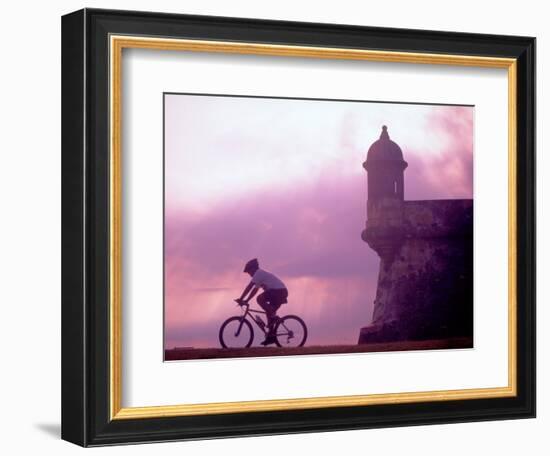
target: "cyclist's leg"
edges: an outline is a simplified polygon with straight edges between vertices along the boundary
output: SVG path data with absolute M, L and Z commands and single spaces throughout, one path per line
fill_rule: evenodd
M 271 319 L 270 327 L 269 329 L 272 333 L 279 319 L 277 315 L 277 312 L 279 308 L 280 308 L 282 304 L 280 303 L 276 303 L 278 304 L 272 304 L 271 307 Z
M 271 326 L 272 316 L 272 310 L 271 305 L 269 301 L 269 296 L 267 291 L 265 291 L 258 295 L 256 300 L 258 304 L 266 313 L 268 329 L 270 330 Z
M 269 292 L 265 291 L 257 297 L 257 302 L 260 307 L 265 311 L 267 319 L 267 332 L 265 340 L 260 344 L 264 345 L 268 345 L 272 343 L 275 343 L 275 339 L 272 335 L 272 330 L 274 325 L 273 320 L 274 312 L 270 300 Z
M 267 312 L 268 304 L 268 297 L 266 292 L 262 292 L 257 296 L 256 300 L 258 304 L 263 310 Z
M 272 307 L 272 313 L 273 313 L 272 317 L 274 321 L 278 320 L 276 314 L 278 310 L 283 304 L 287 302 L 288 292 L 285 288 L 280 290 L 274 290 L 270 298 L 270 303 Z
M 268 329 L 270 334 L 273 334 L 274 331 L 276 326 L 279 319 L 277 315 L 277 310 L 281 307 L 282 303 L 276 300 L 273 301 L 268 304 L 269 308 L 269 312 L 267 312 L 268 318 Z
M 260 307 L 266 312 L 267 323 L 268 333 L 269 335 L 271 333 L 274 325 L 274 318 L 276 310 L 273 305 L 271 301 L 272 301 L 272 297 L 270 294 L 270 290 L 266 290 L 257 297 L 257 302 Z

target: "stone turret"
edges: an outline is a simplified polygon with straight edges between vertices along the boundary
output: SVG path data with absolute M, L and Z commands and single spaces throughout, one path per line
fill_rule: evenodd
M 390 139 L 386 126 L 383 126 L 380 138 L 371 145 L 368 151 L 367 158 L 363 165 L 368 174 L 368 194 L 369 202 L 374 202 L 386 198 L 395 199 L 400 201 L 404 201 L 404 171 L 408 166 L 407 162 L 403 159 L 403 154 L 401 149 L 395 142 Z
M 382 126 L 381 137 L 370 146 L 366 160 L 363 164 L 368 176 L 367 224 L 362 236 L 372 249 L 376 251 L 380 257 L 390 261 L 395 253 L 400 247 L 403 235 L 404 172 L 408 165 L 403 156 L 402 150 L 395 142 L 390 139 L 386 126 Z

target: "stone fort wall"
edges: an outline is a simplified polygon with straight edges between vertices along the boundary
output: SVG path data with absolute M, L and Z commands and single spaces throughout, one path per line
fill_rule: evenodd
M 389 197 L 367 202 L 368 218 L 362 237 L 380 256 L 380 268 L 372 324 L 360 330 L 359 343 L 439 338 L 473 335 L 473 200 L 448 200 L 400 201 Z

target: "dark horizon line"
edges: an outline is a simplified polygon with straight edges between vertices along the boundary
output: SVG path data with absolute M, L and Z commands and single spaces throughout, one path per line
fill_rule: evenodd
M 277 100 L 317 101 L 340 102 L 363 103 L 386 104 L 412 105 L 435 106 L 466 107 L 475 108 L 475 105 L 471 104 L 440 103 L 420 102 L 387 101 L 373 100 L 344 99 L 322 98 L 294 97 L 259 95 L 249 95 L 227 94 L 209 93 L 175 92 L 169 91 L 167 92 L 162 92 L 163 98 L 167 95 L 203 96 L 213 97 L 236 98 L 270 99 Z

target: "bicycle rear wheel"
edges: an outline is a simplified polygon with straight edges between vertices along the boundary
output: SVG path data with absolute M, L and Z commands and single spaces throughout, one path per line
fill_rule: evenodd
M 276 344 L 280 347 L 300 347 L 305 344 L 308 334 L 307 326 L 300 317 L 293 315 L 288 315 L 281 318 L 278 323 L 275 330 Z
M 227 319 L 221 326 L 219 333 L 219 339 L 220 343 L 223 348 L 247 348 L 251 346 L 254 336 L 253 328 L 249 321 L 242 317 L 237 316 Z

